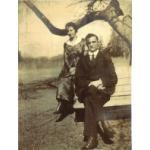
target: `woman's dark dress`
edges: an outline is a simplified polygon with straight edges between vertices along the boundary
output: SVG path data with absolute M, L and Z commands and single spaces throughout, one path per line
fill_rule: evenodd
M 70 69 L 72 68 L 76 69 L 75 68 L 79 59 L 80 54 L 82 51 L 84 45 L 84 41 L 83 39 L 78 43 L 77 43 L 74 45 L 70 45 L 67 43 L 64 44 L 64 65 L 61 72 L 59 76 L 59 81 L 56 95 L 56 99 L 59 101 L 60 101 L 64 100 L 69 102 L 73 104 L 74 102 L 74 74 L 70 74 Z

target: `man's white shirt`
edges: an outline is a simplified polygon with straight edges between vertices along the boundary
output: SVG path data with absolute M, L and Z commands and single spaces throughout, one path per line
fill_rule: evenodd
M 102 84 L 102 80 L 100 78 L 99 80 L 93 81 L 92 80 L 89 84 L 89 86 L 93 85 L 98 88 L 100 85 L 101 87 L 102 85 L 102 87 L 99 88 L 101 88 L 101 90 L 103 86 L 104 89 L 103 85 Z M 99 49 L 93 52 L 89 51 L 88 50 L 88 54 L 91 61 L 92 60 L 94 55 L 94 60 L 97 56 L 99 51 Z
M 93 58 L 92 58 L 94 54 L 94 59 L 96 58 L 99 51 L 99 49 L 97 49 L 97 50 L 93 52 L 89 51 L 88 50 L 88 54 L 90 58 L 91 61 Z

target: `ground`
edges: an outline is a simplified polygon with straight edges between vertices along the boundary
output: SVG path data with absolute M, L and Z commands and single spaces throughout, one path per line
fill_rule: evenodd
M 32 90 L 27 93 L 27 98 L 20 96 L 19 99 L 19 150 L 74 150 L 78 150 L 84 145 L 83 138 L 83 123 L 78 123 L 74 122 L 74 114 L 69 116 L 60 123 L 55 122 L 57 116 L 53 114 L 57 104 L 55 97 L 56 92 L 55 88 L 47 88 L 43 89 L 40 89 L 36 91 Z M 108 121 L 111 127 L 115 132 L 114 140 L 114 144 L 110 145 L 104 144 L 99 136 L 99 144 L 97 150 L 131 150 L 131 119 L 121 120 L 110 120 Z

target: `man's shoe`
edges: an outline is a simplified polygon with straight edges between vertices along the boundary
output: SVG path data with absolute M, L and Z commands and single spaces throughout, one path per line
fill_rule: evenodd
M 107 144 L 113 144 L 114 142 L 112 139 L 104 135 L 105 136 L 101 136 L 104 143 Z
M 90 137 L 88 140 L 88 141 L 84 147 L 83 146 L 82 150 L 93 149 L 97 147 L 98 143 L 98 142 L 97 138 L 93 137 Z
M 108 124 L 103 121 L 101 121 L 101 123 L 103 130 L 104 134 L 110 138 L 113 138 L 115 133 L 113 130 L 110 130 L 108 125 L 106 125 Z
M 111 131 L 107 129 L 108 130 L 104 130 L 104 133 L 107 137 L 112 138 L 113 138 L 115 133 L 113 132 L 115 131 Z
M 104 131 L 103 133 L 102 129 L 98 126 L 98 129 L 97 127 L 98 132 L 100 135 L 102 139 L 105 144 L 113 144 L 114 143 L 112 139 L 110 138 L 113 137 L 113 135 L 109 136 L 109 133 Z

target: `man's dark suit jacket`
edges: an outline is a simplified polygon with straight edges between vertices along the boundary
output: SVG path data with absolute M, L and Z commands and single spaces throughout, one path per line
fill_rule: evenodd
M 117 82 L 117 77 L 113 63 L 109 55 L 105 52 L 103 52 L 99 51 L 94 61 L 90 61 L 90 59 L 88 54 L 82 53 L 76 68 L 75 81 L 75 86 L 76 86 L 75 90 L 80 102 L 86 97 L 88 90 L 89 86 L 88 86 L 90 82 L 96 80 L 101 79 L 104 87 L 105 87 L 105 89 L 100 91 L 101 93 L 105 95 L 110 96 L 114 93 L 115 89 L 115 86 Z

